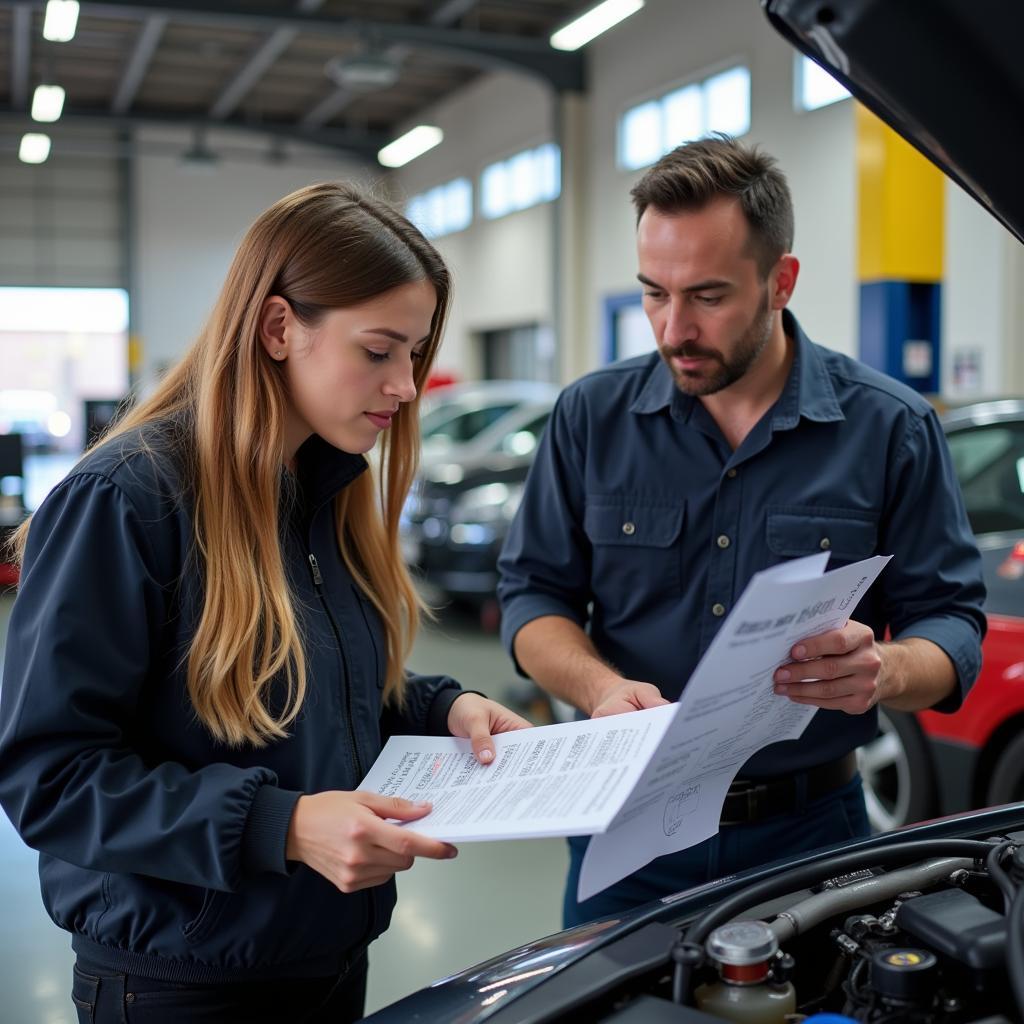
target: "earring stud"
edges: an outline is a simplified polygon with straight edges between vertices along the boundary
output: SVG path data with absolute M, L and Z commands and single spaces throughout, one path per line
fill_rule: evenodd
M 282 358 L 284 354 L 283 350 L 277 350 L 274 354 L 275 358 L 279 358 L 278 359 Z

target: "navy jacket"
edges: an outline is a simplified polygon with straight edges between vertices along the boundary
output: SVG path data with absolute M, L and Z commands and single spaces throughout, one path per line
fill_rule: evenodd
M 285 861 L 286 834 L 294 804 L 302 793 L 356 789 L 390 732 L 445 733 L 448 710 L 461 691 L 448 677 L 410 678 L 403 713 L 381 709 L 385 653 L 383 624 L 342 563 L 334 537 L 332 498 L 367 466 L 362 456 L 341 453 L 315 436 L 298 451 L 298 486 L 282 488 L 282 548 L 306 646 L 308 694 L 288 738 L 265 747 L 234 749 L 214 740 L 195 715 L 186 691 L 187 654 L 202 607 L 202 580 L 192 549 L 192 501 L 161 431 L 145 428 L 146 453 L 136 432 L 110 442 L 85 458 L 42 504 L 33 520 L 17 599 L 11 616 L 0 704 L 0 801 L 25 841 L 39 851 L 43 899 L 54 922 L 72 933 L 74 950 L 105 967 L 166 979 L 192 982 L 337 973 L 388 925 L 395 896 L 394 883 L 346 895 L 305 865 Z M 279 710 L 284 684 L 269 700 Z

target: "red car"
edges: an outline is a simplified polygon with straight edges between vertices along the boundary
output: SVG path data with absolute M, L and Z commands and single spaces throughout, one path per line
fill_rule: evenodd
M 984 642 L 982 672 L 961 709 L 955 714 L 882 712 L 880 737 L 859 751 L 872 825 L 882 830 L 944 814 L 1024 799 L 1024 400 L 1002 400 L 977 404 L 946 413 L 943 422 L 969 515 L 982 554 L 987 588 L 988 634 Z

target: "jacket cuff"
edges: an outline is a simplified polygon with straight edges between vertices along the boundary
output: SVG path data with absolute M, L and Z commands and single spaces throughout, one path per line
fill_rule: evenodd
M 457 684 L 440 689 L 434 698 L 427 716 L 427 735 L 444 736 L 451 735 L 447 722 L 451 707 L 458 698 L 469 693 L 474 693 L 485 697 L 478 691 L 461 689 Z
M 273 785 L 265 784 L 258 789 L 251 805 L 242 837 L 242 867 L 245 875 L 250 876 L 268 872 L 289 874 L 285 856 L 288 830 L 296 803 L 303 793 L 285 790 Z

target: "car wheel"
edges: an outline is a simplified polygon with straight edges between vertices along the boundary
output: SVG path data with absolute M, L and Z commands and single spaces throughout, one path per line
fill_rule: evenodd
M 868 815 L 873 831 L 886 831 L 933 816 L 935 795 L 935 781 L 923 733 L 913 715 L 879 709 L 879 736 L 857 750 L 858 766 L 863 779 Z
M 991 805 L 1015 802 L 1024 800 L 1024 733 L 1009 743 L 997 762 L 988 790 L 987 803 Z

